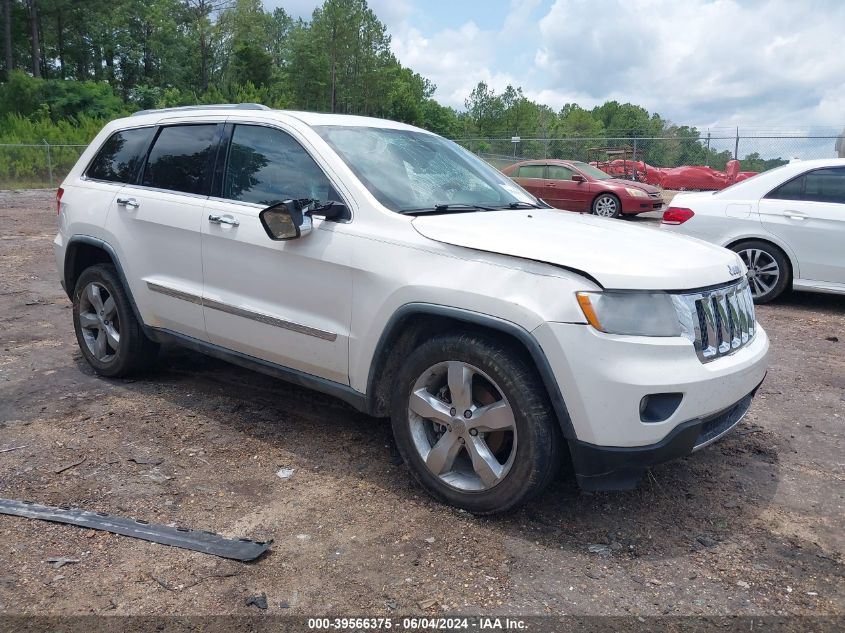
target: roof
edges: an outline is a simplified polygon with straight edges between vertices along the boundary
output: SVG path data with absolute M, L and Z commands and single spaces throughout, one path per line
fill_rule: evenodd
M 344 126 L 372 127 L 410 130 L 423 132 L 427 131 L 404 123 L 372 117 L 353 115 L 271 109 L 261 104 L 251 103 L 241 104 L 216 104 L 189 106 L 138 111 L 130 115 L 129 119 L 135 119 L 132 123 L 140 123 L 137 118 L 148 118 L 158 121 L 164 116 L 176 116 L 180 118 L 203 117 L 223 112 L 228 116 L 236 118 L 277 119 L 294 118 L 309 126 L 333 125 Z

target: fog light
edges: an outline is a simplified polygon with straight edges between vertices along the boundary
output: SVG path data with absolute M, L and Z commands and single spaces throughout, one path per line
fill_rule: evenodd
M 643 397 L 639 404 L 639 412 L 641 421 L 645 423 L 655 423 L 662 422 L 670 418 L 678 408 L 683 398 L 683 393 L 660 393 L 658 394 L 650 394 Z

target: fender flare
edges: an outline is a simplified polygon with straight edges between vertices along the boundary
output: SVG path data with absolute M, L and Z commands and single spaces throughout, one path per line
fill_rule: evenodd
M 68 296 L 72 302 L 74 288 L 70 287 L 69 278 L 70 263 L 69 259 L 74 249 L 71 247 L 75 244 L 84 244 L 98 248 L 105 252 L 111 259 L 116 269 L 119 278 L 129 299 L 131 308 L 136 318 L 146 333 L 148 329 L 143 320 L 133 296 L 121 263 L 114 248 L 107 242 L 101 239 L 86 235 L 72 235 L 68 241 L 65 251 L 65 259 L 62 273 L 63 277 L 62 282 Z
M 400 306 L 391 316 L 380 337 L 371 359 L 367 383 L 367 399 L 370 404 L 375 401 L 376 368 L 387 353 L 387 345 L 395 336 L 397 330 L 405 319 L 411 316 L 420 314 L 450 318 L 472 325 L 478 325 L 501 332 L 514 338 L 526 349 L 539 373 L 564 437 L 568 440 L 577 439 L 571 419 L 558 383 L 545 353 L 536 339 L 528 330 L 513 322 L 486 314 L 460 308 L 436 304 L 412 302 Z

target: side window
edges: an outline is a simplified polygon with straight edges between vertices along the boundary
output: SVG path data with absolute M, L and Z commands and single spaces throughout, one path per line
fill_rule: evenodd
M 805 175 L 804 200 L 820 202 L 845 204 L 845 168 L 825 168 L 810 172 Z
M 210 181 L 211 160 L 216 149 L 217 124 L 200 124 L 198 125 L 176 125 L 162 128 L 151 149 L 142 180 L 142 185 L 163 189 L 196 194 L 207 194 Z
M 804 188 L 805 176 L 799 176 L 783 184 L 765 196 L 770 199 L 791 200 L 802 200 Z
M 563 166 L 557 165 L 549 165 L 549 179 L 558 180 L 571 180 L 574 173 L 573 170 Z
M 148 145 L 155 128 L 150 127 L 125 130 L 112 134 L 103 145 L 89 166 L 86 172 L 86 177 L 93 179 L 121 183 L 134 183 L 142 166 Z
M 517 173 L 517 177 L 522 178 L 531 178 L 540 179 L 544 178 L 544 171 L 545 167 L 542 165 L 523 165 L 518 168 Z
M 238 125 L 234 128 L 223 185 L 223 198 L 269 206 L 282 200 L 309 198 L 325 201 L 338 198 L 327 178 L 320 168 L 296 140 L 286 133 L 272 128 L 247 125 Z

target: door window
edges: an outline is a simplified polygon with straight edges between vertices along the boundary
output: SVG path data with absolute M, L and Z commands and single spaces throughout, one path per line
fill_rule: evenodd
M 217 124 L 212 124 L 170 126 L 162 128 L 151 149 L 144 173 L 142 184 L 150 187 L 194 194 L 208 194 L 208 189 L 213 155 L 216 150 L 217 136 Z
M 575 172 L 571 169 L 560 165 L 549 165 L 548 167 L 549 179 L 558 180 L 565 180 L 570 181 Z
M 517 173 L 517 177 L 522 178 L 528 178 L 541 179 L 545 177 L 544 174 L 545 167 L 542 165 L 523 165 L 518 168 Z
M 309 198 L 324 201 L 338 198 L 322 170 L 298 142 L 289 135 L 279 130 L 262 126 L 238 125 L 234 128 L 224 180 L 223 198 L 269 206 L 285 200 Z
M 826 168 L 810 172 L 805 175 L 804 200 L 820 202 L 845 204 L 845 168 Z
M 140 169 L 143 163 L 147 148 L 155 128 L 149 127 L 124 130 L 115 133 L 108 138 L 87 169 L 86 177 L 97 180 L 122 183 L 135 183 Z
M 795 178 L 767 194 L 766 198 L 785 200 L 795 200 L 845 204 L 845 168 L 825 168 L 812 171 Z

